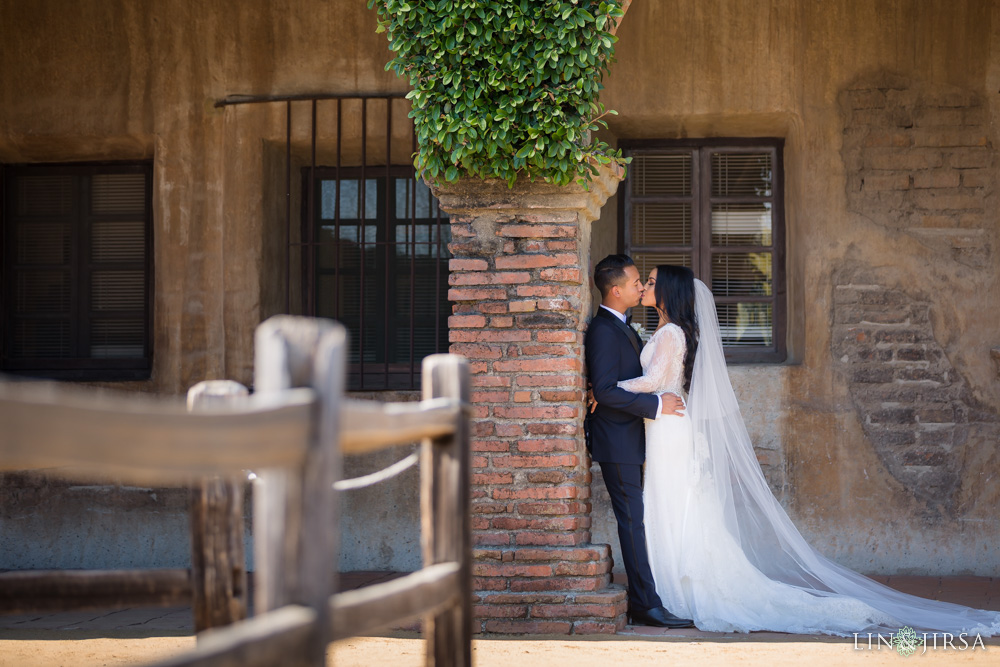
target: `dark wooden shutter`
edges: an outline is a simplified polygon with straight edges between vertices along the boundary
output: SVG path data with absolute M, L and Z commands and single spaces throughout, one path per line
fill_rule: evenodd
M 84 335 L 89 347 L 84 352 L 92 358 L 141 358 L 145 355 L 146 267 L 146 227 L 145 223 L 146 195 L 145 175 L 141 173 L 93 174 L 90 180 L 89 259 L 84 273 L 89 279 L 90 306 L 88 316 L 89 330 Z
M 363 186 L 358 170 L 352 169 L 338 183 L 319 170 L 317 188 L 321 204 L 316 209 L 318 217 L 315 288 L 316 302 L 312 306 L 314 315 L 340 320 L 351 333 L 347 358 L 353 370 L 362 363 L 371 364 L 380 361 L 378 356 L 384 348 L 382 327 L 372 326 L 381 314 L 385 289 L 378 284 L 384 263 L 379 255 L 385 251 L 378 244 L 380 229 L 384 224 L 380 179 L 365 177 Z M 360 379 L 354 376 L 353 381 L 360 385 Z
M 67 174 L 52 175 L 34 174 L 15 178 L 8 194 L 12 211 L 12 223 L 8 228 L 12 252 L 7 255 L 11 269 L 7 278 L 11 287 L 9 304 L 6 310 L 11 323 L 9 346 L 10 356 L 16 359 L 60 359 L 75 356 L 76 349 L 73 333 L 73 299 L 75 295 L 73 243 L 78 192 L 75 176 Z
M 728 359 L 735 362 L 782 361 L 785 357 L 784 229 L 782 191 L 781 140 L 758 140 L 722 139 L 636 142 L 621 142 L 632 159 L 620 209 L 621 248 L 632 256 L 643 278 L 658 264 L 677 264 L 689 267 L 713 289 Z M 644 318 L 647 328 L 658 322 L 654 309 L 632 315 Z
M 776 196 L 779 176 L 777 146 L 709 146 L 702 149 L 702 159 L 706 176 L 702 199 L 707 214 L 704 220 L 703 275 L 715 295 L 724 344 L 730 359 L 752 361 L 783 358 L 784 341 L 777 338 L 785 332 L 777 320 L 782 311 L 777 300 L 776 232 L 781 223 Z
M 692 267 L 697 256 L 695 252 L 698 233 L 696 222 L 697 197 L 695 152 L 690 149 L 680 149 L 673 151 L 646 151 L 638 149 L 631 152 L 632 158 L 626 188 L 624 238 L 626 251 L 633 259 L 644 282 L 651 269 L 662 263 Z M 633 319 L 642 323 L 650 333 L 654 330 L 659 320 L 654 309 L 638 308 L 633 310 Z
M 69 379 L 130 379 L 148 377 L 150 362 L 149 326 L 151 277 L 149 251 L 151 169 L 149 165 L 18 165 L 5 168 L 4 226 L 6 238 L 3 273 L 5 286 L 3 365 L 5 371 Z

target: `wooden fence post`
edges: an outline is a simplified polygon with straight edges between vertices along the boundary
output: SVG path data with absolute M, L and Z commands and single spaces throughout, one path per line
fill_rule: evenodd
M 331 321 L 277 315 L 260 325 L 256 333 L 255 389 L 261 396 L 299 386 L 311 387 L 319 396 L 310 446 L 302 466 L 296 471 L 263 470 L 259 472 L 254 497 L 256 590 L 255 606 L 260 614 L 290 604 L 303 604 L 316 611 L 317 621 L 312 638 L 300 656 L 288 656 L 287 664 L 325 665 L 326 649 L 331 633 L 328 599 L 335 589 L 339 539 L 336 500 L 333 484 L 341 474 L 341 459 L 339 447 L 340 415 L 346 376 L 346 332 L 342 326 Z
M 469 510 L 469 443 L 468 420 L 459 413 L 454 434 L 438 439 L 424 439 L 421 462 L 422 543 L 424 567 L 443 562 L 458 562 L 461 566 L 459 575 L 460 585 L 454 605 L 425 619 L 426 664 L 438 667 L 471 667 L 472 599 L 471 554 L 471 536 Z M 424 399 L 446 397 L 468 403 L 470 398 L 468 363 L 463 357 L 439 354 L 424 358 L 422 369 Z
M 196 632 L 227 625 L 247 618 L 247 578 L 244 542 L 243 502 L 243 478 L 214 476 L 202 478 L 192 488 L 190 528 L 192 560 L 192 605 Z M 188 391 L 187 399 L 188 411 L 195 411 L 230 401 L 236 397 L 245 397 L 249 393 L 246 387 L 236 382 L 223 380 L 200 382 Z
M 201 383 L 190 391 L 188 411 L 146 400 L 97 401 L 77 390 L 29 387 L 0 388 L 0 463 L 31 468 L 72 466 L 74 475 L 105 475 L 107 469 L 118 469 L 128 479 L 189 483 L 192 476 L 217 475 L 201 484 L 192 497 L 192 570 L 44 573 L 0 573 L 0 604 L 17 609 L 17 601 L 42 596 L 80 609 L 142 600 L 162 604 L 193 600 L 199 633 L 196 650 L 163 663 L 175 667 L 279 664 L 291 667 L 322 667 L 331 638 L 366 632 L 423 614 L 426 618 L 427 664 L 442 666 L 471 667 L 472 594 L 469 495 L 468 361 L 454 355 L 435 355 L 424 362 L 424 403 L 390 405 L 345 401 L 347 333 L 341 325 L 328 321 L 278 316 L 257 329 L 257 392 L 254 399 L 217 414 L 207 407 L 247 394 L 244 387 L 232 382 Z M 358 453 L 422 438 L 421 506 L 425 568 L 406 577 L 335 596 L 339 535 L 335 483 L 341 473 L 341 436 L 347 451 Z M 261 483 L 254 493 L 258 617 L 237 623 L 247 612 L 240 491 L 244 466 L 256 469 Z M 126 444 L 137 440 L 157 446 L 137 449 Z

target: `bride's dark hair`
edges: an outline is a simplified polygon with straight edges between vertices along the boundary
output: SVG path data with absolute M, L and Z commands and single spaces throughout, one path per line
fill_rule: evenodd
M 695 318 L 694 299 L 694 275 L 690 268 L 673 265 L 658 265 L 654 291 L 657 307 L 665 311 L 671 323 L 678 325 L 684 333 L 686 342 L 686 352 L 684 362 L 684 390 L 689 391 L 693 369 L 695 354 L 697 350 L 699 333 Z

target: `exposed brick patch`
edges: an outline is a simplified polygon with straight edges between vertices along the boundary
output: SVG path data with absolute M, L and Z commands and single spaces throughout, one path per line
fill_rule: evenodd
M 484 271 L 488 269 L 487 261 L 480 259 L 451 259 L 449 262 L 449 271 Z
M 529 237 L 533 238 L 554 237 L 575 237 L 577 233 L 577 225 L 549 225 L 537 224 L 535 225 L 504 225 L 496 232 L 498 236 L 513 237 Z
M 451 273 L 449 277 L 449 284 L 458 286 L 460 285 L 501 284 L 526 283 L 532 280 L 530 274 L 526 272 L 502 272 L 474 271 L 476 272 Z
M 473 328 L 477 328 L 485 326 L 486 322 L 486 318 L 481 316 L 458 316 L 457 315 L 449 317 L 449 327 L 452 328 L 468 327 Z
M 964 448 L 993 445 L 976 440 L 1000 436 L 1000 420 L 996 414 L 978 405 L 935 337 L 930 318 L 931 302 L 919 295 L 886 284 L 862 269 L 842 269 L 836 273 L 833 290 L 833 329 L 831 343 L 835 364 L 847 378 L 850 394 L 867 437 L 890 473 L 933 511 L 953 515 L 963 474 Z
M 601 577 L 583 577 L 571 578 L 567 577 L 527 579 L 514 579 L 509 582 L 511 592 L 563 591 L 597 591 L 606 589 L 610 583 L 610 575 L 605 575 Z
M 519 269 L 578 265 L 579 259 L 576 253 L 549 254 L 543 252 L 539 254 L 528 254 L 497 257 L 494 261 L 497 269 Z M 481 270 L 486 270 L 484 266 Z
M 988 105 L 974 92 L 935 84 L 933 91 L 925 91 L 922 84 L 888 74 L 854 84 L 839 95 L 844 127 L 842 154 L 846 168 L 848 209 L 880 225 L 909 234 L 942 256 L 975 268 L 987 268 L 995 261 L 987 230 L 991 222 L 996 151 L 990 140 Z

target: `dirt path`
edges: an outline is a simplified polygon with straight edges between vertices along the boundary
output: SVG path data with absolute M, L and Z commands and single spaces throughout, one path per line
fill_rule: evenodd
M 46 630 L 13 631 L 3 630 L 0 634 L 0 667 L 67 667 L 139 665 L 161 660 L 194 648 L 196 639 L 192 636 L 145 636 L 149 633 L 126 631 L 110 633 L 106 631 L 65 631 L 57 632 Z
M 750 637 L 720 639 L 609 637 L 533 637 L 529 639 L 507 637 L 478 639 L 472 643 L 476 667 L 606 667 L 623 664 L 633 667 L 671 664 L 700 666 L 737 665 L 766 665 L 776 667 L 817 667 L 827 665 L 900 665 L 900 660 L 911 660 L 920 665 L 1000 665 L 1000 641 L 987 639 L 986 650 L 932 650 L 905 658 L 884 647 L 880 650 L 854 650 L 853 641 L 824 637 L 768 636 L 764 641 Z M 179 653 L 194 646 L 194 638 L 190 636 L 140 636 L 136 633 L 120 632 L 111 638 L 91 632 L 5 631 L 0 634 L 0 667 L 109 666 L 144 664 Z M 331 647 L 328 664 L 343 667 L 390 665 L 394 667 L 417 667 L 423 665 L 424 642 L 414 633 L 393 633 L 386 636 L 358 638 L 338 643 Z

